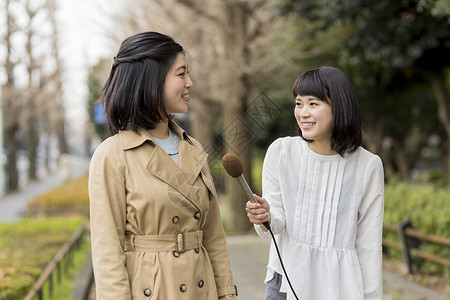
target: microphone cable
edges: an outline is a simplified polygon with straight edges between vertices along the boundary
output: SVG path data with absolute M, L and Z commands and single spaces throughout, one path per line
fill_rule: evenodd
M 299 300 L 298 296 L 297 296 L 293 287 L 288 276 L 282 260 L 280 252 L 276 241 L 273 233 L 268 222 L 264 222 L 263 225 L 267 228 L 270 233 L 276 249 L 281 265 L 285 276 L 292 292 L 297 300 Z
M 223 156 L 222 161 L 223 166 L 226 171 L 231 177 L 236 178 L 246 193 L 249 199 L 254 202 L 258 203 L 246 181 L 243 175 L 243 167 L 240 160 L 236 155 L 231 153 L 228 153 Z M 279 249 L 269 223 L 266 221 L 261 223 L 267 228 L 271 235 L 283 270 L 285 276 L 287 280 L 291 290 L 297 300 L 299 299 L 294 290 L 288 276 L 283 263 Z

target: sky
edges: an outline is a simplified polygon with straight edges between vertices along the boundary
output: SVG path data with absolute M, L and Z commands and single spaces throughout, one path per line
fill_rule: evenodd
M 66 113 L 69 121 L 73 126 L 82 128 L 81 121 L 85 121 L 87 117 L 85 110 L 86 106 L 87 90 L 86 82 L 89 67 L 96 64 L 99 60 L 113 55 L 117 49 L 113 49 L 108 41 L 104 36 L 104 32 L 100 25 L 105 20 L 103 12 L 107 10 L 110 1 L 104 0 L 57 0 L 58 9 L 57 16 L 57 21 L 59 25 L 60 53 L 65 66 L 64 82 L 66 105 Z

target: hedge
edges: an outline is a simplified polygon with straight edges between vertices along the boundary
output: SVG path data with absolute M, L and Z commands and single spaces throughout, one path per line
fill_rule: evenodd
M 410 184 L 403 182 L 393 182 L 385 185 L 385 210 L 384 221 L 385 223 L 398 225 L 402 221 L 409 220 L 415 229 L 424 233 L 436 235 L 443 237 L 450 237 L 450 188 L 446 187 L 440 187 L 429 184 Z M 444 267 L 423 261 L 416 261 L 419 267 L 419 271 L 423 273 L 442 273 L 448 280 L 450 277 L 450 272 L 448 267 Z M 420 249 L 448 259 L 450 258 L 450 248 L 423 242 Z M 385 233 L 384 235 L 399 240 L 397 235 Z
M 0 299 L 6 299 L 10 300 L 23 299 L 28 292 L 37 280 L 45 267 L 78 227 L 83 219 L 82 217 L 61 218 L 29 219 L 24 219 L 20 221 L 12 223 L 0 223 Z

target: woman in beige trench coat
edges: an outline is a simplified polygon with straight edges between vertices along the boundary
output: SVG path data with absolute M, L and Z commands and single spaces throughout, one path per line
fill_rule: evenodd
M 199 143 L 189 136 L 171 120 L 170 114 L 187 112 L 189 100 L 189 91 L 193 84 L 190 78 L 183 48 L 170 37 L 154 32 L 145 32 L 130 37 L 122 43 L 103 91 L 102 99 L 110 131 L 113 135 L 104 141 L 96 150 L 90 163 L 89 185 L 92 250 L 97 299 L 125 300 L 130 299 L 222 299 L 236 299 L 237 292 L 232 277 L 227 249 L 216 192 L 207 162 L 207 155 Z

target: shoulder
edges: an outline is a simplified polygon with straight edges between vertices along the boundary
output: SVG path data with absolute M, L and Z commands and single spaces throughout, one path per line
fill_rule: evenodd
M 360 146 L 357 150 L 349 155 L 349 159 L 354 160 L 355 166 L 354 171 L 362 178 L 367 182 L 384 182 L 384 173 L 383 164 L 381 159 L 378 155 L 374 154 Z
M 271 162 L 275 164 L 279 164 L 283 156 L 284 160 L 294 153 L 299 154 L 298 150 L 303 148 L 302 143 L 305 141 L 300 137 L 281 137 L 272 142 L 268 148 L 265 155 L 264 161 Z
M 91 163 L 96 161 L 103 160 L 111 160 L 118 159 L 121 157 L 123 150 L 122 143 L 118 134 L 116 134 L 104 140 L 96 149 L 91 159 Z
M 284 149 L 288 149 L 298 145 L 301 143 L 306 142 L 300 137 L 295 137 L 287 136 L 289 137 L 284 137 L 278 138 L 273 142 L 270 145 L 268 149 L 269 150 L 275 151 Z
M 350 154 L 351 155 L 357 156 L 358 160 L 362 163 L 361 164 L 371 168 L 383 168 L 382 162 L 381 158 L 377 155 L 373 153 L 362 147 L 359 147 L 355 152 Z
M 287 137 L 282 137 L 277 139 L 273 142 L 272 142 L 268 148 L 266 153 L 266 157 L 269 156 L 281 157 L 279 156 L 284 155 L 291 153 L 295 153 L 299 154 L 298 150 L 302 151 L 303 148 L 304 150 L 303 144 L 307 143 L 300 137 L 297 136 L 293 137 L 289 136 Z M 291 150 L 296 150 L 294 151 Z

